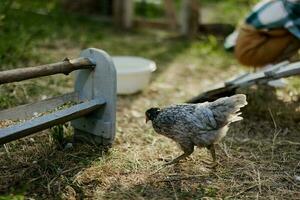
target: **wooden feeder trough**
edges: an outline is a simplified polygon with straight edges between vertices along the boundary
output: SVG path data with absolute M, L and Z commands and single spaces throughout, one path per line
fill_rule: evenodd
M 0 72 L 0 84 L 25 80 L 33 78 L 61 73 L 68 74 L 73 71 L 77 70 L 74 92 L 53 98 L 0 111 L 0 120 L 20 120 L 23 122 L 4 128 L 0 129 L 0 145 L 49 128 L 53 126 L 71 121 L 71 123 L 74 128 L 74 140 L 81 140 L 99 145 L 109 145 L 113 142 L 115 135 L 116 107 L 116 71 L 113 63 L 109 55 L 105 52 L 101 50 L 91 48 L 83 51 L 78 59 L 70 60 L 66 59 L 62 62 L 41 66 L 18 69 Z M 42 113 L 56 108 L 71 101 L 76 102 L 75 105 L 37 117 L 33 117 L 35 113 Z

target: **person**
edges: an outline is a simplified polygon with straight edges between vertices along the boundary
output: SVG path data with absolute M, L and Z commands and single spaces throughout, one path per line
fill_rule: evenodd
M 254 67 L 263 67 L 269 64 L 275 64 L 285 60 L 287 60 L 297 53 L 300 47 L 300 0 L 263 0 L 255 6 L 242 25 L 230 36 L 229 36 L 225 42 L 225 48 L 230 43 L 234 43 L 234 55 L 241 64 Z

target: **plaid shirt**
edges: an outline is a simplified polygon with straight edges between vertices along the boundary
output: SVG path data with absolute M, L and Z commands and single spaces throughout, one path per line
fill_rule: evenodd
M 300 0 L 264 0 L 259 3 L 253 8 L 252 12 L 246 19 L 246 23 L 251 25 L 258 29 L 266 29 L 281 28 L 285 28 L 295 36 L 300 39 Z

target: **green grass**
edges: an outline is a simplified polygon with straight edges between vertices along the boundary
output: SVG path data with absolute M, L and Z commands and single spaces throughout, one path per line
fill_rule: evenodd
M 71 128 L 56 127 L 5 145 L 0 148 L 0 199 L 20 199 L 24 198 L 43 199 L 196 199 L 206 198 L 251 199 L 255 198 L 298 199 L 300 183 L 294 180 L 294 176 L 300 174 L 299 161 L 300 157 L 299 150 L 299 82 L 297 77 L 291 79 L 289 87 L 280 91 L 262 87 L 239 91 L 248 95 L 249 104 L 243 111 L 244 121 L 233 125 L 225 139 L 217 150 L 218 159 L 221 165 L 214 169 L 210 165 L 211 159 L 209 153 L 204 149 L 198 149 L 186 162 L 160 169 L 165 159 L 178 156 L 181 152 L 172 141 L 156 134 L 150 126 L 144 124 L 144 112 L 148 107 L 161 106 L 184 101 L 215 84 L 222 81 L 243 70 L 247 70 L 238 64 L 231 54 L 224 51 L 222 45 L 222 39 L 211 36 L 202 36 L 193 40 L 178 39 L 172 33 L 156 30 L 135 30 L 128 32 L 122 32 L 111 25 L 90 17 L 67 14 L 62 15 L 59 11 L 51 12 L 48 16 L 26 11 L 14 10 L 13 18 L 5 19 L 14 26 L 15 21 L 19 21 L 21 25 L 17 32 L 11 34 L 1 48 L 6 48 L 12 44 L 17 48 L 16 55 L 1 51 L 1 69 L 29 66 L 60 61 L 67 57 L 76 58 L 82 49 L 92 47 L 103 49 L 111 55 L 136 55 L 152 59 L 158 64 L 158 69 L 153 75 L 151 84 L 143 92 L 129 96 L 118 96 L 117 119 L 117 134 L 113 147 L 107 153 L 97 146 L 77 145 L 69 149 L 61 149 L 57 143 L 72 133 Z M 0 109 L 34 101 L 72 91 L 73 87 L 72 77 L 59 75 L 0 86 Z M 240 0 L 236 10 L 234 1 L 215 1 L 213 5 L 205 1 L 209 9 L 225 15 L 212 15 L 211 21 L 217 21 L 238 23 L 241 9 L 243 13 L 249 6 Z M 23 38 L 31 38 L 28 46 L 24 44 Z

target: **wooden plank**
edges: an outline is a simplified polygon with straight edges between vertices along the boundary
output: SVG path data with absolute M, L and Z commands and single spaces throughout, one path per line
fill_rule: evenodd
M 225 86 L 233 85 L 235 82 L 243 78 L 244 78 L 250 74 L 251 73 L 245 72 L 247 73 L 244 73 L 240 75 L 239 75 L 236 77 L 230 80 L 226 81 L 225 82 Z
M 288 61 L 284 61 L 282 62 L 277 64 L 267 68 L 268 69 L 262 70 L 266 76 L 270 76 L 274 75 L 276 71 L 280 70 L 281 68 L 286 66 L 290 64 L 290 62 Z
M 206 91 L 207 92 L 202 93 L 195 97 L 187 101 L 187 103 L 198 103 L 207 101 L 211 101 L 221 97 L 228 96 L 234 94 L 234 93 L 237 88 L 244 87 L 248 87 L 255 84 L 264 84 L 269 82 L 269 81 L 296 75 L 300 75 L 300 62 L 297 62 L 289 64 L 288 62 L 283 62 L 276 65 L 275 65 L 268 69 L 249 74 L 245 74 L 245 76 L 238 77 L 238 78 L 233 81 L 229 82 L 231 84 L 226 84 L 214 89 Z
M 92 61 L 87 58 L 79 58 L 71 60 L 67 59 L 66 59 L 62 62 L 33 67 L 29 67 L 10 70 L 0 72 L 0 84 L 15 82 L 21 81 L 33 78 L 52 75 L 61 73 L 67 75 L 71 72 L 75 70 L 92 68 L 94 65 Z
M 300 74 L 300 62 L 293 63 L 289 64 L 282 62 L 284 63 L 279 63 L 279 64 L 272 67 L 272 68 L 250 74 L 249 75 L 234 82 L 235 87 L 243 87 L 255 84 L 257 83 L 260 84 L 266 83 L 271 80 L 274 80 Z
M 235 29 L 235 26 L 231 24 L 227 23 L 200 23 L 202 24 L 198 24 L 198 31 L 197 29 L 198 34 L 205 35 L 210 35 L 221 36 L 225 37 L 232 33 Z
M 78 118 L 86 115 L 94 111 L 106 103 L 104 99 L 95 99 L 93 100 L 87 101 L 73 106 L 69 108 L 59 111 L 46 115 L 27 121 L 26 122 L 9 127 L 8 128 L 0 129 L 0 145 L 29 135 L 36 132 L 44 130 L 58 124 L 61 124 Z
M 212 89 L 202 93 L 197 96 L 194 97 L 186 101 L 185 103 L 202 103 L 208 101 L 213 101 L 219 98 L 226 96 L 230 96 L 234 94 L 237 87 L 233 85 L 228 86 L 224 86 L 224 85 L 217 88 Z
M 292 63 L 287 66 L 286 66 L 282 68 L 277 71 L 276 72 L 274 75 L 275 78 L 280 78 L 287 77 L 295 75 L 299 75 L 300 73 L 300 62 L 294 62 L 296 63 Z
M 135 18 L 134 21 L 134 26 L 137 28 L 151 28 L 167 30 L 169 29 L 169 25 L 168 21 L 167 21 L 163 19 L 148 19 L 146 20 L 142 18 Z
M 48 99 L 33 103 L 22 105 L 12 108 L 0 111 L 0 120 L 10 119 L 11 120 L 20 120 L 32 117 L 33 116 L 35 112 L 39 113 L 56 108 L 56 107 L 68 102 L 69 101 L 74 101 L 78 102 L 79 100 L 79 95 L 76 91 L 71 93 L 65 94 L 64 95 Z

